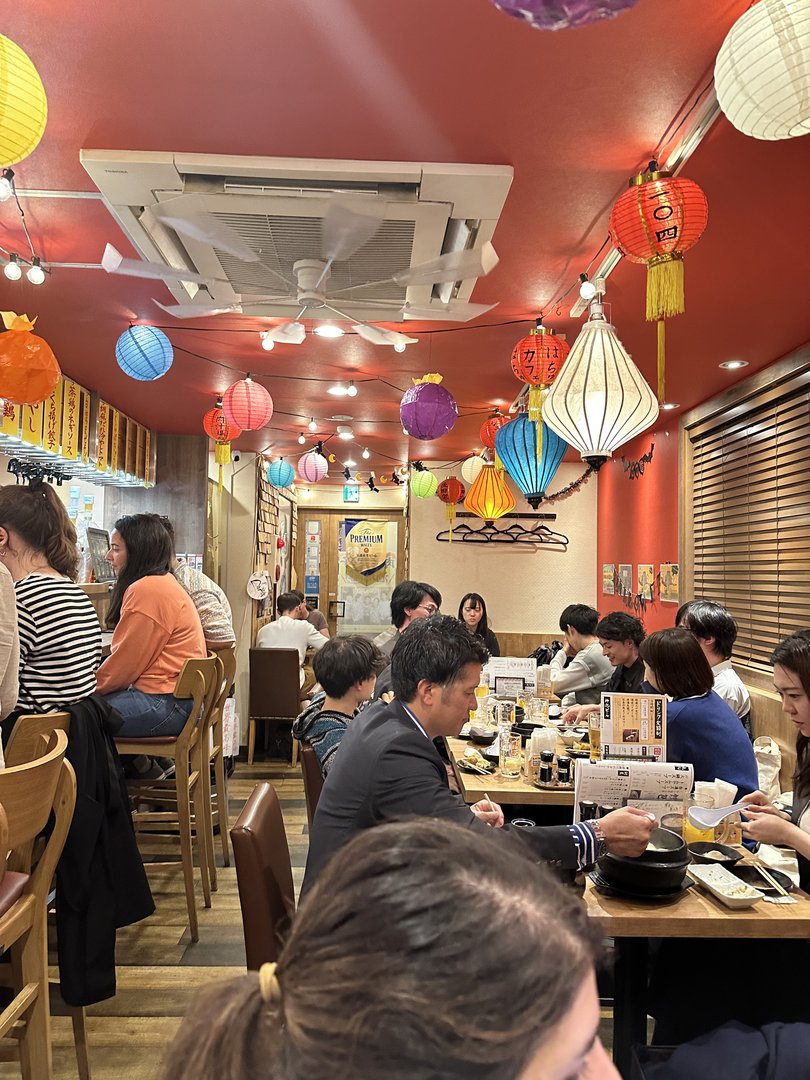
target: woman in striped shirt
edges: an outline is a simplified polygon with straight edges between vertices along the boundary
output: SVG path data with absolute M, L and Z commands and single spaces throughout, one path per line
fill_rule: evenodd
M 55 491 L 42 481 L 25 486 L 11 485 L 0 487 L 0 559 L 14 580 L 18 616 L 20 656 L 18 697 L 15 710 L 3 723 L 3 735 L 7 738 L 18 715 L 58 710 L 92 695 L 96 689 L 95 671 L 101 655 L 101 629 L 91 601 L 76 583 L 78 560 L 75 529 Z

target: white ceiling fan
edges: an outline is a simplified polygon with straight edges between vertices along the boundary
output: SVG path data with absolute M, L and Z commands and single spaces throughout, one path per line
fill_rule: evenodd
M 438 285 L 486 275 L 497 265 L 498 257 L 490 242 L 447 252 L 433 259 L 395 272 L 382 279 L 361 282 L 330 291 L 329 282 L 333 265 L 353 257 L 377 232 L 382 222 L 382 212 L 371 199 L 334 199 L 330 201 L 321 223 L 320 258 L 302 258 L 291 265 L 295 280 L 290 280 L 267 263 L 266 258 L 228 224 L 207 211 L 177 214 L 170 199 L 153 207 L 160 224 L 188 240 L 203 241 L 239 261 L 235 274 L 238 279 L 239 264 L 258 266 L 278 282 L 279 292 L 274 294 L 237 291 L 236 301 L 223 306 L 208 295 L 207 301 L 165 305 L 155 301 L 162 310 L 176 318 L 189 319 L 221 314 L 260 316 L 262 307 L 290 308 L 291 320 L 264 332 L 271 341 L 300 344 L 307 334 L 301 318 L 328 319 L 335 316 L 352 322 L 358 335 L 375 344 L 402 346 L 417 339 L 354 317 L 352 307 L 387 309 L 385 318 L 390 319 L 391 301 L 362 298 L 362 290 L 390 283 L 396 286 Z M 108 244 L 101 263 L 107 272 L 154 279 L 173 284 L 191 282 L 205 288 L 224 284 L 236 287 L 233 274 L 230 281 L 177 267 L 124 258 L 115 248 Z M 443 304 L 411 304 L 405 299 L 399 308 L 400 318 L 468 322 L 496 306 L 449 299 Z

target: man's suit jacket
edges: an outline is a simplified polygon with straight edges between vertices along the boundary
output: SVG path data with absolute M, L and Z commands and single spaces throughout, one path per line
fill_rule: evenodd
M 493 829 L 475 816 L 459 795 L 450 791 L 445 766 L 432 741 L 422 733 L 398 701 L 388 704 L 378 703 L 365 710 L 350 724 L 322 790 L 311 830 L 308 860 L 302 894 L 308 890 L 331 856 L 361 830 L 376 825 L 413 816 L 443 818 L 495 838 L 508 832 L 518 833 L 533 849 L 539 859 L 573 870 L 577 866 L 576 847 L 567 826 L 542 827 L 530 830 Z

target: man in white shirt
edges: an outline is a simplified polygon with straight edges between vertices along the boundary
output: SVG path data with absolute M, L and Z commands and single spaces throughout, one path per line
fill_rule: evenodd
M 748 734 L 752 737 L 750 713 L 751 709 L 750 694 L 732 666 L 731 657 L 734 643 L 737 636 L 737 625 L 729 611 L 718 603 L 702 600 L 693 600 L 681 606 L 676 615 L 675 625 L 689 630 L 695 636 L 711 666 L 714 677 L 714 690 L 733 710 L 739 717 Z
M 297 592 L 288 592 L 280 595 L 277 600 L 278 619 L 259 628 L 256 641 L 256 648 L 296 648 L 299 654 L 300 668 L 300 683 L 302 700 L 314 685 L 314 674 L 304 669 L 304 662 L 307 649 L 320 650 L 328 640 L 307 621 L 308 610 L 306 603 L 301 601 Z
M 584 604 L 572 604 L 565 608 L 560 617 L 560 628 L 564 633 L 565 644 L 551 660 L 550 675 L 553 693 L 566 698 L 563 702 L 564 706 L 599 703 L 613 672 L 613 665 L 604 654 L 595 630 L 600 617 L 596 610 Z

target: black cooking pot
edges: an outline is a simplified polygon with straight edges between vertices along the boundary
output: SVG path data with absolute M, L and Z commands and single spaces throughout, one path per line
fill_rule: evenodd
M 659 893 L 677 889 L 682 884 L 690 858 L 685 841 L 675 833 L 665 829 L 655 828 L 651 833 L 648 849 L 640 856 L 635 858 L 617 855 L 609 852 L 598 860 L 599 871 L 603 878 L 616 888 L 639 892 Z

